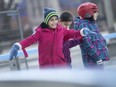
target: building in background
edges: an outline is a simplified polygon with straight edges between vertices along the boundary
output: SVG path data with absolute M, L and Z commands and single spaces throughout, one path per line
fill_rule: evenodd
M 43 20 L 43 8 L 46 7 L 53 8 L 57 10 L 58 11 L 60 11 L 59 3 L 58 0 L 26 0 L 27 10 L 28 18 L 30 19 L 28 19 L 32 26 L 34 26 L 40 24 Z
M 44 7 L 47 7 L 57 9 L 55 10 L 60 11 L 59 1 L 57 0 L 22 0 L 22 1 L 18 6 L 18 7 L 20 11 L 22 23 L 23 30 L 29 32 L 33 31 L 33 29 L 35 29 L 38 25 L 39 27 L 39 25 L 43 20 L 43 11 Z M 27 33 L 25 35 L 24 33 L 25 36 L 23 37 L 27 37 L 29 35 L 26 35 L 27 34 L 29 34 Z M 50 3 L 51 2 L 53 3 Z

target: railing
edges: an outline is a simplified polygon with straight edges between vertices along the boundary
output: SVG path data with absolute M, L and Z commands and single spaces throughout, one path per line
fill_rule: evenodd
M 104 35 L 104 38 L 107 40 L 111 39 L 116 38 L 116 33 L 112 33 L 110 34 Z
M 11 61 L 10 63 L 10 67 L 13 71 L 13 69 L 18 70 L 20 70 L 20 66 L 18 61 L 18 57 L 24 57 L 24 55 L 22 51 L 19 51 L 17 56 L 12 63 Z M 108 40 L 116 38 L 116 33 L 110 33 L 112 34 L 103 35 L 106 40 Z M 9 61 L 9 53 L 1 55 L 0 56 L 0 61 Z M 38 50 L 36 49 L 29 49 L 31 50 L 27 50 L 27 52 L 29 55 L 33 55 L 38 53 Z M 26 67 L 28 70 L 28 66 L 26 58 L 25 59 Z

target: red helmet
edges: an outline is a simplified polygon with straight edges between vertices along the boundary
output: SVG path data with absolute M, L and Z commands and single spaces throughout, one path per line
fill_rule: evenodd
M 96 4 L 89 2 L 87 2 L 82 4 L 78 7 L 77 11 L 78 15 L 82 17 L 83 18 L 88 18 L 92 16 L 93 16 L 94 12 L 98 11 L 98 8 Z

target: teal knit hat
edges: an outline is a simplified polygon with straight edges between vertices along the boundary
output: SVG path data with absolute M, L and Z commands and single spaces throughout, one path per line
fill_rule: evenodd
M 52 16 L 57 16 L 58 18 L 58 12 L 56 10 L 49 8 L 44 8 L 44 21 L 47 25 L 49 20 Z

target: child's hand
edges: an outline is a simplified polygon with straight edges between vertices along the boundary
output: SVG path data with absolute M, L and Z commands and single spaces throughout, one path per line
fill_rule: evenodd
M 86 36 L 91 34 L 95 35 L 98 34 L 94 32 L 87 28 L 83 28 L 83 34 Z
M 19 47 L 17 44 L 14 44 L 11 49 L 10 55 L 9 58 L 11 60 L 15 57 L 16 57 L 18 53 Z
M 96 61 L 97 65 L 102 65 L 103 63 L 104 62 L 100 59 L 101 60 Z

